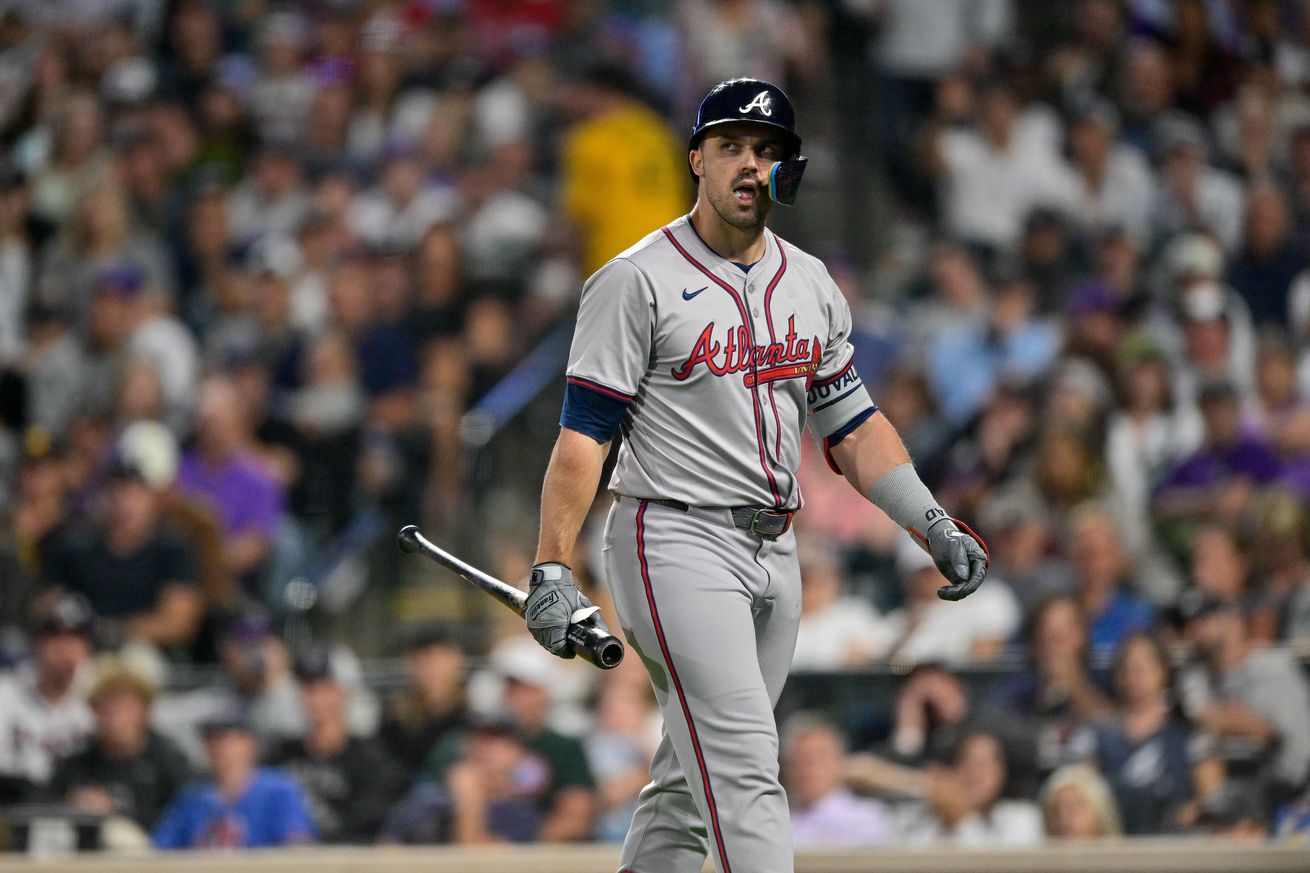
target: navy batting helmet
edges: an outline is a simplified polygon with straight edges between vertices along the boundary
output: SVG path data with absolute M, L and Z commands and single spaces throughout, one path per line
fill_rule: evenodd
M 701 101 L 688 144 L 688 149 L 695 149 L 711 129 L 719 125 L 738 122 L 748 122 L 774 128 L 782 134 L 785 158 L 770 169 L 770 196 L 777 202 L 787 205 L 793 204 L 807 158 L 800 156 L 801 139 L 795 131 L 795 113 L 790 100 L 782 89 L 766 81 L 752 78 L 738 78 L 722 82 L 712 88 Z
M 762 80 L 751 78 L 739 78 L 722 82 L 712 88 L 701 101 L 689 142 L 689 148 L 695 148 L 708 129 L 718 125 L 734 122 L 753 122 L 777 128 L 785 133 L 785 144 L 788 151 L 787 157 L 792 157 L 800 151 L 801 139 L 795 132 L 795 112 L 787 95 L 778 87 Z

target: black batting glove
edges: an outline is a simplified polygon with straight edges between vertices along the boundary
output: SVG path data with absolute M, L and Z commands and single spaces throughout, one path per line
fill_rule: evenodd
M 941 587 L 936 591 L 939 598 L 949 601 L 958 601 L 973 593 L 983 582 L 989 568 L 989 554 L 981 539 L 966 526 L 949 518 L 944 518 L 932 525 L 925 536 L 927 548 L 936 566 L 950 584 Z

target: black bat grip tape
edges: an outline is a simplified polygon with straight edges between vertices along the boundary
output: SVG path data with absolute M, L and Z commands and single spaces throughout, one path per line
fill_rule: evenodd
M 582 658 L 600 669 L 613 669 L 622 661 L 625 651 L 623 643 L 602 624 L 598 624 L 593 618 L 571 626 L 566 636 L 571 649 L 575 655 Z

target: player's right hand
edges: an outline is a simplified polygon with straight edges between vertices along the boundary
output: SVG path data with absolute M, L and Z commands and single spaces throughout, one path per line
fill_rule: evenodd
M 928 550 L 939 570 L 950 584 L 937 589 L 938 598 L 957 602 L 972 593 L 981 585 L 989 566 L 989 555 L 981 539 L 966 526 L 948 518 L 935 523 L 929 530 L 926 537 Z
M 539 644 L 549 652 L 562 658 L 573 658 L 574 654 L 567 644 L 567 633 L 571 624 L 582 621 L 599 611 L 577 588 L 573 581 L 570 568 L 560 563 L 549 562 L 533 565 L 524 614 L 528 629 Z

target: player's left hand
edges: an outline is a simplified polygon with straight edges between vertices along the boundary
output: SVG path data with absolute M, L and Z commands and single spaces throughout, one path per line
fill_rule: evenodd
M 981 539 L 965 526 L 948 518 L 937 522 L 929 529 L 926 539 L 929 552 L 939 570 L 950 584 L 941 587 L 936 591 L 939 598 L 949 601 L 958 601 L 972 593 L 980 586 L 986 575 L 989 565 L 989 555 Z
M 567 659 L 576 656 L 567 643 L 567 633 L 571 624 L 582 621 L 599 611 L 579 590 L 574 583 L 570 568 L 562 564 L 550 562 L 536 565 L 532 568 L 524 615 L 528 629 L 539 644 L 554 655 Z

